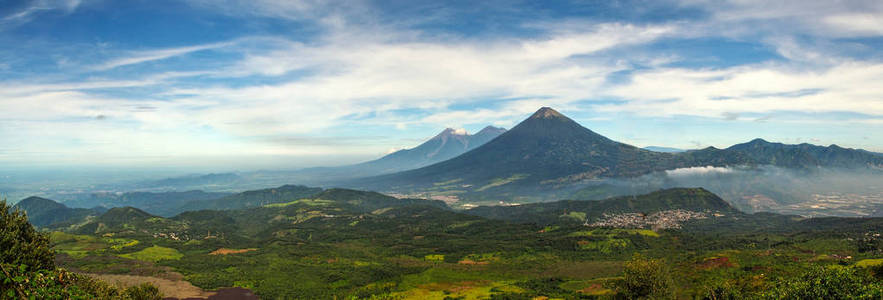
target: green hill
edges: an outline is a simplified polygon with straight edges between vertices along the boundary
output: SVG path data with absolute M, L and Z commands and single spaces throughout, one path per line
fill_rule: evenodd
M 104 233 L 152 237 L 163 236 L 181 239 L 195 239 L 220 238 L 227 242 L 239 243 L 257 238 L 267 239 L 287 231 L 286 227 L 316 219 L 326 219 L 343 218 L 351 220 L 398 207 L 413 206 L 431 207 L 438 210 L 449 210 L 444 202 L 419 199 L 400 199 L 378 193 L 343 189 L 329 189 L 315 194 L 319 189 L 292 186 L 285 186 L 280 188 L 245 192 L 238 194 L 243 198 L 230 198 L 236 200 L 248 200 L 249 205 L 264 203 L 264 205 L 233 209 L 185 211 L 171 218 L 155 216 L 137 208 L 129 207 L 112 208 L 105 213 L 95 218 L 68 228 L 69 231 L 84 234 Z M 241 206 L 244 202 L 223 203 L 224 207 Z
M 49 199 L 37 197 L 29 197 L 18 202 L 13 208 L 17 208 L 25 211 L 28 215 L 29 220 L 34 226 L 43 227 L 71 222 L 79 221 L 88 216 L 94 216 L 100 214 L 102 210 L 100 209 L 70 208 L 62 204 Z
M 283 203 L 305 198 L 309 198 L 314 195 L 322 192 L 322 188 L 317 188 L 295 185 L 285 185 L 277 188 L 263 189 L 243 192 L 217 199 L 201 201 L 193 201 L 179 208 L 178 211 L 190 211 L 210 209 L 213 210 L 225 210 L 258 207 L 270 204 L 279 203 Z
M 638 213 L 649 214 L 661 211 L 680 209 L 694 211 L 709 211 L 729 214 L 738 213 L 738 211 L 716 195 L 706 190 L 699 188 L 676 188 L 653 192 L 646 195 L 617 197 L 598 201 L 588 201 L 570 200 L 540 203 L 534 203 L 515 206 L 484 206 L 467 210 L 466 213 L 483 217 L 523 223 L 549 224 L 562 222 L 567 223 L 575 223 L 592 222 L 606 214 L 627 213 Z
M 401 199 L 375 192 L 367 191 L 362 191 L 347 189 L 336 188 L 326 190 L 312 197 L 316 199 L 331 200 L 340 203 L 351 205 L 358 210 L 368 212 L 383 208 L 392 207 L 396 207 L 412 205 L 420 205 L 433 206 L 439 208 L 448 209 L 448 207 L 443 201 L 437 201 L 421 199 Z

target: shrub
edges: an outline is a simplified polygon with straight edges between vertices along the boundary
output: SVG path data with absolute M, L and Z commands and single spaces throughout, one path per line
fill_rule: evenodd
M 50 247 L 48 235 L 36 231 L 28 221 L 26 214 L 10 209 L 5 200 L 0 200 L 0 300 L 9 299 L 108 299 L 131 300 L 152 300 L 161 299 L 158 289 L 150 284 L 144 284 L 126 289 L 122 291 L 101 281 L 54 267 L 54 253 Z
M 826 267 L 818 266 L 797 277 L 788 280 L 784 280 L 778 284 L 770 291 L 763 293 L 763 298 L 776 299 L 878 299 L 883 298 L 883 286 L 873 278 L 869 272 L 860 268 L 837 266 L 830 266 Z
M 17 209 L 11 210 L 5 200 L 0 200 L 0 264 L 21 265 L 26 265 L 33 269 L 50 269 L 54 268 L 54 253 L 51 248 L 48 235 L 36 231 L 28 221 L 26 214 Z
M 123 292 L 124 299 L 141 300 L 157 300 L 162 298 L 159 292 L 158 288 L 148 283 L 143 283 L 140 285 L 130 287 Z
M 624 278 L 614 284 L 614 289 L 618 294 L 618 296 L 628 299 L 671 299 L 675 297 L 673 284 L 669 269 L 664 260 L 660 259 L 650 259 L 646 258 L 636 253 L 633 258 L 624 265 Z

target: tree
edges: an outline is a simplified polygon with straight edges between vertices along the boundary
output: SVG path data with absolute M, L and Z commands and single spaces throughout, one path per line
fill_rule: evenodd
M 773 299 L 883 299 L 883 285 L 876 281 L 868 271 L 853 267 L 837 266 L 817 266 L 797 277 L 779 282 L 776 287 L 764 293 L 762 298 Z
M 28 222 L 27 215 L 17 209 L 12 210 L 4 200 L 0 200 L 0 300 L 11 299 L 108 299 L 131 300 L 157 300 L 162 298 L 157 288 L 147 283 L 121 290 L 101 281 L 60 269 L 54 267 L 54 253 L 51 248 L 48 236 L 35 230 L 33 226 Z
M 671 299 L 675 298 L 674 287 L 669 268 L 663 259 L 649 259 L 644 257 L 639 254 L 635 254 L 633 258 L 625 264 L 624 274 L 624 278 L 620 281 L 616 283 L 614 288 L 617 292 L 619 296 L 628 299 Z
M 28 221 L 26 213 L 22 212 L 17 209 L 13 210 L 8 206 L 5 199 L 0 200 L 0 264 L 17 265 L 26 265 L 32 269 L 54 269 L 54 253 L 51 248 L 48 235 L 38 232 L 34 228 Z

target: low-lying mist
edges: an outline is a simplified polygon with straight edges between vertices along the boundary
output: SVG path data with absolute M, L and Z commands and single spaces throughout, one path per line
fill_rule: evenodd
M 876 216 L 883 206 L 883 172 L 877 170 L 831 169 L 823 168 L 794 170 L 770 166 L 752 167 L 713 167 L 709 166 L 675 169 L 629 179 L 609 179 L 592 182 L 573 194 L 574 199 L 598 199 L 615 195 L 641 194 L 660 189 L 678 187 L 702 187 L 717 194 L 737 208 L 746 212 L 759 212 L 763 211 L 810 216 Z

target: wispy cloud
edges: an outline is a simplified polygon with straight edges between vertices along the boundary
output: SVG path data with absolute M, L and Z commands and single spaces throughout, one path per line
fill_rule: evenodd
M 202 45 L 152 50 L 140 51 L 134 51 L 123 57 L 110 60 L 92 67 L 91 69 L 97 71 L 103 71 L 125 66 L 139 64 L 152 61 L 162 60 L 195 52 L 231 46 L 235 42 L 222 42 Z
M 30 21 L 41 12 L 54 11 L 61 11 L 67 13 L 73 12 L 76 8 L 82 4 L 82 0 L 35 0 L 27 4 L 24 8 L 20 10 L 0 18 L 0 30 L 2 30 L 4 25 L 20 25 Z
M 612 87 L 608 93 L 621 99 L 623 103 L 599 105 L 599 109 L 606 111 L 628 111 L 646 115 L 666 116 L 691 115 L 712 117 L 737 113 L 766 113 L 776 111 L 822 112 L 853 112 L 883 116 L 883 89 L 876 84 L 883 75 L 883 64 L 864 62 L 844 62 L 825 69 L 809 71 L 791 68 L 787 65 L 767 64 L 735 67 L 721 70 L 696 70 L 680 68 L 666 68 L 636 72 L 628 84 Z M 817 91 L 812 93 L 793 93 L 807 90 Z M 675 101 L 659 101 L 659 100 L 675 99 Z
M 883 35 L 883 21 L 878 10 L 878 14 L 868 13 L 864 12 L 860 13 L 841 14 L 828 16 L 823 19 L 824 23 L 839 32 L 842 32 L 850 35 L 863 36 L 879 36 Z

